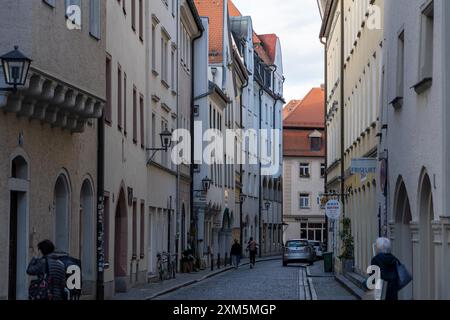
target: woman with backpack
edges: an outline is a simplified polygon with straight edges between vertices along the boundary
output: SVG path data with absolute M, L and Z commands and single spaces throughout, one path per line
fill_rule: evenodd
M 41 253 L 43 257 L 33 257 L 27 269 L 27 274 L 31 276 L 37 276 L 37 279 L 32 281 L 29 290 L 29 296 L 30 300 L 65 300 L 66 274 L 66 270 L 63 262 L 61 262 L 55 254 L 55 245 L 49 240 L 44 240 L 38 244 L 38 249 Z

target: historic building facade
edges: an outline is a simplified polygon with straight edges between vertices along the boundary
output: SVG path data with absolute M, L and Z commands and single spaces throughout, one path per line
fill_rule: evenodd
M 294 239 L 305 239 L 324 242 L 327 238 L 323 205 L 320 201 L 324 191 L 325 161 L 324 111 L 324 92 L 322 88 L 313 88 L 303 100 L 295 101 L 286 107 L 283 123 L 283 192 L 283 221 L 287 224 L 284 234 L 283 241 Z
M 87 297 L 95 297 L 95 283 L 97 278 L 96 255 L 97 139 L 98 119 L 102 114 L 105 103 L 105 2 L 84 3 L 79 7 L 81 14 L 76 21 L 81 30 L 69 28 L 66 19 L 67 6 L 63 0 L 53 1 L 3 1 L 0 13 L 0 25 L 3 32 L 0 38 L 0 51 L 1 55 L 14 49 L 11 44 L 17 45 L 22 53 L 32 60 L 25 86 L 18 88 L 17 92 L 0 91 L 0 241 L 3 245 L 0 249 L 0 299 L 27 299 L 29 278 L 26 274 L 27 265 L 31 258 L 38 255 L 37 244 L 44 239 L 52 240 L 58 249 L 82 260 L 83 274 L 83 294 Z M 3 73 L 1 69 L 0 88 L 5 87 Z M 55 40 L 63 38 L 64 42 Z
M 378 142 L 377 134 L 381 86 L 380 82 L 381 68 L 381 55 L 383 36 L 384 1 L 344 1 L 328 1 L 325 5 L 321 37 L 326 39 L 327 61 L 327 103 L 328 107 L 327 126 L 329 146 L 327 188 L 328 193 L 336 193 L 342 202 L 343 213 L 342 217 L 351 220 L 351 232 L 354 239 L 354 271 L 364 274 L 372 258 L 372 246 L 380 232 L 378 216 L 379 208 L 376 195 L 377 179 L 375 175 Z M 352 173 L 352 161 L 362 159 L 373 164 L 371 173 L 364 175 Z M 332 182 L 340 185 L 338 189 L 333 188 Z M 339 97 L 333 97 L 336 92 Z
M 386 41 L 383 52 L 384 62 L 383 88 L 381 121 L 383 125 L 380 131 L 380 174 L 385 178 L 383 192 L 380 192 L 380 202 L 387 208 L 383 215 L 388 222 L 388 234 L 393 243 L 393 251 L 413 274 L 413 282 L 400 293 L 402 299 L 450 299 L 450 278 L 447 271 L 450 265 L 449 219 L 447 210 L 449 181 L 448 164 L 448 123 L 449 81 L 450 71 L 446 58 L 450 52 L 450 4 L 446 1 L 386 1 L 385 15 L 386 21 L 384 34 Z

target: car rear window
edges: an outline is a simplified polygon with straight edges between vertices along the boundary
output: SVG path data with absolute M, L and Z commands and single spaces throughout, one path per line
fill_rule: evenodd
M 287 247 L 292 248 L 296 248 L 303 247 L 308 245 L 308 242 L 307 241 L 303 241 L 299 240 L 300 241 L 288 241 L 287 243 Z

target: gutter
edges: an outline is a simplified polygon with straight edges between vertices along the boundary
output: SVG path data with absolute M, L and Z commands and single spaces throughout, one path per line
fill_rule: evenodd
M 104 254 L 104 214 L 104 190 L 105 152 L 105 120 L 104 113 L 98 121 L 98 127 L 97 132 L 98 136 L 97 163 L 97 267 L 96 298 L 98 300 L 104 300 L 104 260 L 105 262 Z
M 194 122 L 194 102 L 200 98 L 195 98 L 195 88 L 194 90 L 195 82 L 195 48 L 194 43 L 198 40 L 202 38 L 205 30 L 201 21 L 198 15 L 198 13 L 192 0 L 188 0 L 188 3 L 194 7 L 193 13 L 195 12 L 198 19 L 201 27 L 199 35 L 192 39 L 191 54 L 191 63 L 192 67 L 191 82 L 191 114 L 190 121 L 191 143 L 191 154 L 190 175 L 191 179 L 190 184 L 190 220 L 193 221 L 194 211 L 194 157 L 194 143 L 195 139 Z M 197 240 L 194 244 L 194 256 L 197 256 Z M 197 222 L 195 225 L 197 229 Z
M 262 230 L 261 226 L 262 210 L 262 180 L 261 173 L 262 169 L 261 156 L 261 136 L 260 133 L 258 139 L 259 143 L 259 151 L 258 149 L 259 157 L 259 217 L 258 221 L 259 225 L 259 239 L 258 243 L 260 248 L 259 249 L 259 256 L 261 259 L 262 255 Z M 262 119 L 261 113 L 262 111 L 262 98 L 264 91 L 265 90 L 261 89 L 259 91 L 259 134 L 260 132 L 261 134 L 262 125 L 261 127 Z
M 327 172 L 328 164 L 328 138 L 327 117 L 327 113 L 328 99 L 327 95 L 328 89 L 328 71 L 327 67 L 328 63 L 327 48 L 327 43 L 328 39 L 324 40 L 320 37 L 320 41 L 324 46 L 324 132 L 325 140 L 324 138 L 325 149 L 324 166 L 325 164 L 324 187 L 324 193 L 327 194 L 328 176 Z M 326 237 L 327 243 L 326 242 L 327 249 L 329 244 L 329 219 L 325 214 L 325 227 Z

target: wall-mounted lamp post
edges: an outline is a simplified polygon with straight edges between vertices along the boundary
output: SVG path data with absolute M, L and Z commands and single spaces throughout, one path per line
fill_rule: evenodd
M 171 147 L 172 141 L 172 133 L 166 129 L 161 134 L 160 132 L 161 146 L 163 147 L 159 148 L 147 148 L 147 151 L 153 151 L 153 153 L 148 162 L 148 165 L 152 162 L 157 152 L 161 151 L 168 152 L 169 148 Z
M 11 88 L 0 88 L 0 91 L 10 91 L 15 92 L 17 91 L 17 87 L 25 85 L 27 77 L 32 60 L 19 51 L 19 47 L 15 46 L 13 51 L 7 53 L 0 57 L 1 64 L 3 68 L 4 78 L 6 84 L 13 87 Z

